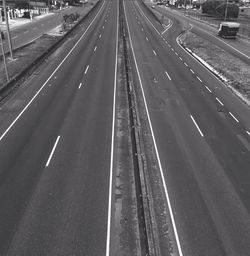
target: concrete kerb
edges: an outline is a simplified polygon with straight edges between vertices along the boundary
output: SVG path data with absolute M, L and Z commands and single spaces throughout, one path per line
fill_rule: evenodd
M 11 88 L 13 88 L 16 83 L 19 82 L 23 79 L 29 74 L 33 72 L 43 60 L 53 53 L 74 31 L 90 14 L 92 12 L 98 7 L 101 1 L 102 0 L 99 0 L 99 1 L 95 3 L 91 9 L 68 31 L 57 41 L 51 46 L 42 54 L 34 61 L 27 67 L 15 76 L 7 83 L 3 85 L 0 89 L 0 94 L 3 99 L 8 93 Z M 19 48 L 19 49 L 25 47 L 31 43 L 33 42 L 29 42 L 29 43 Z

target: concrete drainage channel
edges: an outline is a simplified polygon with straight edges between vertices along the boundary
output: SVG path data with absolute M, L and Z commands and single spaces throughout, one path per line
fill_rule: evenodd
M 129 51 L 128 31 L 127 30 L 124 11 L 123 0 L 119 0 L 119 11 L 120 33 L 120 39 L 122 42 L 126 76 L 127 93 L 129 108 L 129 120 L 131 129 L 131 137 L 133 157 L 134 173 L 135 185 L 137 204 L 137 210 L 139 227 L 141 251 L 141 255 L 154 256 L 159 255 L 157 252 L 157 245 L 154 234 L 152 211 L 152 207 L 149 200 L 150 196 L 149 193 L 149 189 L 145 174 L 146 168 L 146 163 L 144 155 L 143 145 L 141 136 L 140 131 L 140 120 L 138 114 L 138 110 L 136 96 L 134 86 L 131 64 L 128 51 Z

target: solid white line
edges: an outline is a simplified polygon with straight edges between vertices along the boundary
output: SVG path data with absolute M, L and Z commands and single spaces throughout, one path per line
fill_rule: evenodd
M 166 70 L 165 73 L 168 77 L 169 80 L 171 80 L 171 78 Z
M 89 66 L 90 65 L 88 65 L 85 70 L 84 74 L 86 74 L 88 72 Z
M 111 214 L 112 208 L 111 210 L 112 202 L 112 196 L 113 192 L 112 189 L 113 171 L 114 151 L 114 139 L 115 125 L 116 105 L 116 97 L 117 79 L 117 75 L 118 55 L 118 31 L 119 19 L 118 21 L 119 13 L 119 4 L 117 4 L 117 22 L 116 41 L 116 50 L 115 54 L 116 54 L 115 62 L 115 66 L 114 85 L 113 106 L 112 128 L 111 148 L 110 163 L 110 168 L 109 187 L 109 192 L 108 211 L 107 230 L 106 250 L 106 256 L 110 256 L 110 241 L 111 223 Z
M 219 103 L 220 105 L 224 106 L 224 105 L 216 96 L 216 99 Z
M 205 87 L 211 94 L 212 92 L 206 85 Z
M 94 51 L 95 52 L 97 48 L 97 46 L 95 46 Z
M 80 89 L 82 85 L 82 83 L 80 83 L 78 88 Z
M 154 55 L 157 55 L 155 51 L 153 50 Z
M 197 79 L 202 83 L 202 81 L 197 75 Z
M 229 113 L 236 122 L 239 123 L 239 121 L 230 111 Z
M 192 115 L 190 115 L 191 118 L 197 129 L 202 137 L 204 137 L 204 136 L 198 125 Z
M 128 34 L 133 56 L 135 63 L 137 73 L 141 89 L 145 107 L 150 128 L 155 149 L 158 163 L 160 171 L 164 189 L 168 206 L 172 223 L 175 237 L 179 254 L 179 256 L 183 256 L 183 255 L 180 243 L 179 237 L 176 226 L 173 212 L 168 192 L 165 179 L 162 168 L 161 162 L 158 151 L 156 142 L 152 125 L 148 109 L 144 91 L 142 83 L 141 77 L 137 63 L 133 45 L 132 43 L 130 29 L 127 18 L 126 8 L 124 8 L 125 12 L 125 18 L 128 29 Z
M 46 164 L 46 167 L 48 167 L 52 158 L 58 143 L 60 138 L 60 136 L 58 136 L 56 140 L 56 142 L 55 142 L 49 157 Z
M 13 126 L 26 110 L 38 95 L 46 85 L 51 78 L 57 71 L 77 46 L 88 31 L 89 29 L 92 25 L 101 11 L 105 3 L 104 1 L 100 9 L 93 20 L 92 21 L 89 25 L 85 31 L 76 43 L 69 52 L 64 58 L 54 71 L 52 73 L 49 77 L 37 92 L 33 97 L 23 109 L 20 113 L 14 120 L 11 124 L 5 131 L 1 136 L 0 138 L 0 142 Z

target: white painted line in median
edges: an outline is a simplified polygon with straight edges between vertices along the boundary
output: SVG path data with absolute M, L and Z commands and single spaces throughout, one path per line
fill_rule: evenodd
M 110 244 L 111 224 L 112 202 L 113 189 L 113 172 L 114 152 L 114 145 L 115 127 L 116 107 L 116 98 L 117 80 L 117 76 L 118 56 L 118 33 L 119 19 L 118 21 L 119 15 L 119 3 L 117 6 L 117 24 L 116 37 L 115 64 L 114 85 L 113 104 L 112 125 L 111 145 L 110 164 L 110 169 L 109 186 L 109 190 L 108 211 L 107 225 L 106 252 L 106 256 L 110 256 Z
M 46 164 L 46 167 L 48 167 L 52 158 L 58 143 L 60 138 L 60 136 L 58 136 L 56 140 L 56 142 L 55 142 L 49 157 Z
M 229 113 L 236 122 L 239 123 L 239 121 L 230 111 Z
M 190 116 L 197 129 L 202 137 L 204 137 L 204 136 L 201 130 L 195 120 L 191 114 Z
M 1 141 L 14 125 L 18 120 L 31 104 L 39 94 L 46 85 L 51 78 L 57 71 L 66 60 L 69 56 L 74 50 L 80 42 L 87 32 L 94 22 L 101 11 L 105 3 L 104 1 L 100 9 L 91 23 L 90 23 L 85 31 L 76 43 L 71 49 L 69 52 L 60 63 L 41 87 L 36 93 L 33 97 L 23 109 L 10 125 L 1 136 L 0 138 L 0 142 Z
M 152 137 L 155 150 L 159 167 L 163 186 L 164 188 L 166 198 L 172 224 L 176 242 L 179 256 L 183 256 L 182 250 L 176 225 L 173 212 L 167 187 L 165 178 L 163 172 L 162 166 L 158 150 L 156 142 L 152 125 L 149 113 L 146 99 L 142 83 L 141 77 L 138 66 L 133 45 L 131 38 L 130 27 L 128 23 L 126 11 L 126 8 L 124 8 L 125 14 L 125 18 L 128 29 L 128 34 L 133 56 L 138 77 L 141 89 L 146 112 L 147 113 L 148 121 Z M 144 13 L 142 14 L 148 19 L 144 14 Z M 138 7 L 140 8 L 139 4 Z
M 86 74 L 88 72 L 89 66 L 90 65 L 88 65 L 85 70 L 84 74 Z
M 171 78 L 166 70 L 165 73 L 168 77 L 169 80 L 171 80 Z
M 219 103 L 221 106 L 225 106 L 224 105 L 216 96 L 216 99 Z

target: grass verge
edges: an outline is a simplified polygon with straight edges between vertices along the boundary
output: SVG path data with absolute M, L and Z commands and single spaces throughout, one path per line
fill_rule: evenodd
M 225 84 L 229 87 L 233 89 L 235 93 L 246 101 L 244 102 L 250 102 L 250 67 L 245 63 L 236 57 L 233 56 L 224 50 L 212 44 L 193 33 L 189 31 L 184 33 L 181 39 L 183 46 L 189 49 L 212 67 L 221 75 L 226 78 Z

